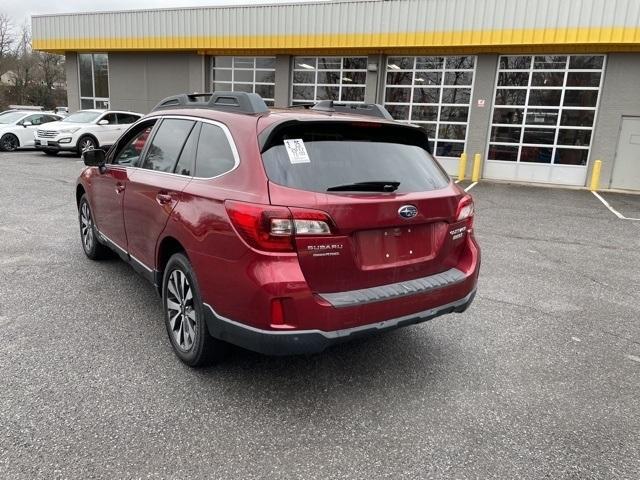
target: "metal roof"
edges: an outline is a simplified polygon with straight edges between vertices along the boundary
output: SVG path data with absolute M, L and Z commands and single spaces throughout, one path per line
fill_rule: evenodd
M 640 50 L 640 0 L 353 0 L 332 2 L 204 7 L 45 15 L 32 17 L 33 43 L 37 50 L 58 51 L 186 50 L 207 53 L 270 53 L 303 51 L 332 52 L 360 51 L 388 53 L 418 50 L 449 51 L 517 51 L 528 48 L 568 50 L 590 46 L 590 51 L 623 50 Z

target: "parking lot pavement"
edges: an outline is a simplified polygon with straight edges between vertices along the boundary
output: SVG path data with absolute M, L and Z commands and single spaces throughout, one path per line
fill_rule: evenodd
M 270 358 L 236 349 L 222 365 L 196 371 L 183 366 L 171 352 L 154 289 L 121 261 L 94 263 L 85 258 L 80 247 L 73 193 L 80 162 L 74 157 L 51 158 L 35 153 L 0 154 L 0 372 L 0 478 L 475 478 L 640 478 L 640 225 L 615 218 L 590 192 L 481 183 L 472 190 L 477 206 L 476 231 L 484 253 L 478 297 L 468 312 L 343 345 L 309 357 Z
M 600 192 L 600 196 L 616 211 L 626 218 L 640 220 L 640 195 L 626 194 L 610 192 Z

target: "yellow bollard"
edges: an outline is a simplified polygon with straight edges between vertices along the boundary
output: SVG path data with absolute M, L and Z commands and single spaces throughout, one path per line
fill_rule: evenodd
M 590 191 L 595 191 L 599 190 L 600 178 L 601 173 L 602 161 L 600 160 L 596 160 L 593 167 L 590 186 Z
M 472 175 L 472 182 L 478 182 L 480 179 L 481 156 L 478 152 L 477 152 L 474 156 L 473 170 Z
M 467 158 L 467 154 L 463 152 L 460 156 L 458 174 L 458 180 L 459 182 L 464 181 L 466 172 Z

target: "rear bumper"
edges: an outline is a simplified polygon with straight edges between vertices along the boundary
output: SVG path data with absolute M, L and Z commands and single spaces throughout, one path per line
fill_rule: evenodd
M 379 322 L 356 327 L 332 331 L 312 330 L 277 331 L 260 329 L 240 323 L 224 317 L 215 312 L 211 306 L 205 303 L 205 314 L 209 333 L 214 337 L 253 351 L 268 355 L 290 355 L 316 353 L 320 352 L 333 345 L 351 340 L 355 338 L 424 322 L 444 314 L 464 312 L 472 302 L 476 293 L 476 289 L 461 299 L 450 303 L 415 313 Z

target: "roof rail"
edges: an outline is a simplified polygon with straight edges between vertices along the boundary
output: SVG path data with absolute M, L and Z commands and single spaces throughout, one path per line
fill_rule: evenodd
M 324 100 L 315 104 L 311 109 L 317 111 L 329 112 L 348 113 L 358 115 L 372 116 L 389 120 L 394 120 L 390 113 L 386 109 L 385 107 L 379 104 L 354 104 L 336 103 L 332 100 Z
M 267 113 L 269 110 L 263 99 L 258 95 L 254 93 L 221 91 L 217 92 L 172 95 L 162 100 L 154 107 L 152 111 L 168 109 L 191 108 L 205 108 L 238 113 L 253 114 Z

